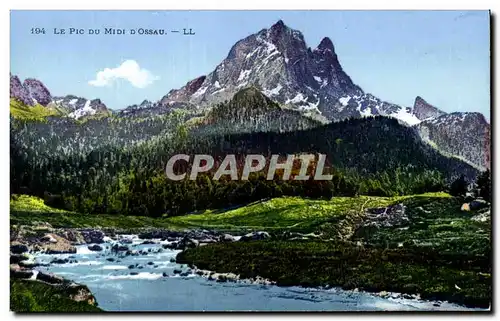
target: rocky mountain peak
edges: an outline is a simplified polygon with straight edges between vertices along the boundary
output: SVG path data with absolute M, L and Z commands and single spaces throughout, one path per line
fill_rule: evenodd
M 482 170 L 490 167 L 491 129 L 483 114 L 476 112 L 454 112 L 448 114 L 444 113 L 440 116 L 428 118 L 420 123 L 417 127 L 422 138 L 427 141 L 431 142 L 441 150 L 447 153 L 458 156 Z
M 52 97 L 50 92 L 44 84 L 40 81 L 36 79 L 30 78 L 25 79 L 23 83 L 21 83 L 20 79 L 15 75 L 10 74 L 10 97 L 18 100 L 22 102 L 27 105 L 32 106 L 37 103 L 43 106 L 47 106 L 52 100 Z
M 422 97 L 418 96 L 415 99 L 413 110 L 413 113 L 418 119 L 423 120 L 438 117 L 445 114 L 447 114 L 430 104 L 425 101 Z
M 284 24 L 283 20 L 279 19 L 276 23 L 271 26 L 270 30 L 274 30 L 278 32 L 281 31 L 288 29 L 288 27 Z
M 36 79 L 31 78 L 27 78 L 23 83 L 23 87 L 25 87 L 28 91 L 31 97 L 38 103 L 43 106 L 47 106 L 52 100 L 52 97 L 49 90 L 47 88 L 42 82 Z
M 324 37 L 316 49 L 317 50 L 323 51 L 328 50 L 332 52 L 333 53 L 335 52 L 333 43 L 330 38 L 326 37 Z
M 199 89 L 205 80 L 207 76 L 203 75 L 188 82 L 185 86 L 178 90 L 174 89 L 170 90 L 168 94 L 163 97 L 160 101 L 160 104 L 165 105 L 175 102 L 184 102 L 188 101 L 191 96 Z
M 13 98 L 18 100 L 26 105 L 32 106 L 34 103 L 33 98 L 31 97 L 29 92 L 27 88 L 23 86 L 23 85 L 18 77 L 18 76 L 10 74 L 10 98 Z
M 251 86 L 255 86 L 271 99 L 295 109 L 319 114 L 324 111 L 330 119 L 335 119 L 333 108 L 339 104 L 338 99 L 345 95 L 351 95 L 362 94 L 361 88 L 357 87 L 343 70 L 334 51 L 333 42 L 328 38 L 324 38 L 316 49 L 312 50 L 307 46 L 302 33 L 287 26 L 280 20 L 267 29 L 263 29 L 237 42 L 233 45 L 225 59 L 210 74 L 195 79 L 189 82 L 182 88 L 170 91 L 161 101 L 163 105 L 175 102 L 188 102 L 201 108 L 229 100 L 241 89 Z

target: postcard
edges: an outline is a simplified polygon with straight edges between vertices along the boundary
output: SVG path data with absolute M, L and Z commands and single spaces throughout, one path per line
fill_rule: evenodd
M 11 15 L 10 94 L 10 310 L 16 312 L 168 312 L 237 311 L 266 312 L 460 311 L 489 312 L 492 304 L 490 34 L 490 11 L 66 11 L 12 10 Z

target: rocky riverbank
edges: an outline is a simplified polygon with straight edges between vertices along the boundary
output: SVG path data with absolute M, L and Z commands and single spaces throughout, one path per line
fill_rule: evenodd
M 41 272 L 33 269 L 36 265 L 24 264 L 28 259 L 28 257 L 14 253 L 11 257 L 10 272 L 11 294 L 11 309 L 15 312 L 38 312 L 73 311 L 100 311 L 96 299 L 87 286 L 80 284 L 74 282 L 53 274 Z M 32 290 L 40 291 L 41 295 L 33 295 Z M 47 298 L 49 293 L 55 294 Z M 11 263 L 16 260 L 18 263 Z M 56 304 L 57 308 L 53 307 Z
M 132 243 L 132 235 L 147 242 L 153 243 L 168 242 L 165 248 L 181 250 L 216 243 L 242 242 L 271 239 L 307 240 L 320 238 L 321 235 L 312 233 L 305 234 L 296 232 L 282 232 L 272 234 L 264 231 L 242 232 L 230 234 L 214 230 L 198 229 L 175 231 L 165 229 L 147 228 L 126 229 L 108 228 L 54 228 L 48 223 L 43 222 L 29 225 L 12 226 L 10 238 L 11 244 L 11 253 L 16 254 L 40 252 L 48 254 L 76 253 L 76 245 L 92 244 L 89 249 L 98 252 L 103 249 L 99 245 L 110 239 L 118 244 L 115 250 L 120 251 L 129 251 L 127 244 Z

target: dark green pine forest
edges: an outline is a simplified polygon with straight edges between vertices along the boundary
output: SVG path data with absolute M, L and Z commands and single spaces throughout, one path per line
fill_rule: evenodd
M 166 114 L 144 117 L 122 117 L 118 114 L 107 117 L 77 121 L 64 117 L 50 116 L 40 120 L 34 120 L 11 117 L 10 140 L 10 186 L 12 194 L 28 194 L 43 197 L 47 204 L 59 208 L 85 213 L 102 213 L 153 216 L 175 216 L 209 208 L 226 208 L 258 200 L 287 195 L 314 198 L 363 195 L 390 196 L 449 190 L 450 184 L 462 176 L 466 182 L 474 182 L 479 173 L 476 169 L 456 158 L 444 156 L 420 139 L 415 129 L 400 124 L 397 120 L 381 116 L 324 124 L 293 111 L 282 108 L 256 90 L 248 89 L 235 95 L 233 99 L 217 105 L 205 115 L 196 115 L 186 110 L 175 110 Z M 198 175 L 197 180 L 169 181 L 165 174 L 165 166 L 171 155 L 180 154 L 209 154 L 215 158 L 217 166 L 227 154 L 236 154 L 240 170 L 246 154 L 263 154 L 269 159 L 272 154 L 327 154 L 326 172 L 333 174 L 333 181 L 284 181 L 279 179 L 279 171 L 275 180 L 266 180 L 267 170 L 252 174 L 248 181 L 230 181 L 228 175 L 217 182 L 211 179 L 212 172 Z M 176 170 L 189 170 L 189 165 L 180 164 Z

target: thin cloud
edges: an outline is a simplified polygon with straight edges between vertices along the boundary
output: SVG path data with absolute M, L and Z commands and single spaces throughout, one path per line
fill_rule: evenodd
M 95 79 L 88 82 L 90 85 L 100 87 L 109 86 L 113 85 L 116 80 L 121 79 L 125 80 L 131 83 L 134 87 L 140 88 L 144 88 L 150 85 L 155 81 L 159 79 L 159 77 L 154 75 L 148 70 L 140 67 L 138 63 L 134 60 L 126 60 L 119 66 L 115 68 L 106 68 L 98 72 L 97 73 Z

